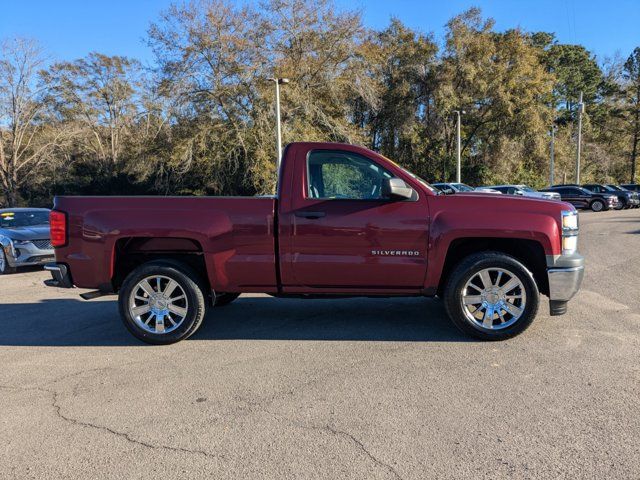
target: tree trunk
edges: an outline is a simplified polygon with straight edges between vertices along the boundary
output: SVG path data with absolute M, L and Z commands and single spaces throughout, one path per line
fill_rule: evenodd
M 7 203 L 7 207 L 13 208 L 17 206 L 18 202 L 18 198 L 15 183 L 14 185 L 10 178 L 8 178 L 6 183 L 3 187 L 5 199 Z

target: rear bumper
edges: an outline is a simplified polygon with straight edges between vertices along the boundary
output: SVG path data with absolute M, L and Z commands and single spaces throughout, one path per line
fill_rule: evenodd
M 44 269 L 50 272 L 52 276 L 52 279 L 44 281 L 45 285 L 50 286 L 64 288 L 73 288 L 73 284 L 71 279 L 67 265 L 59 263 L 49 263 L 44 266 Z
M 562 255 L 553 257 L 547 259 L 549 288 L 549 298 L 551 301 L 566 302 L 570 300 L 577 292 L 580 288 L 584 274 L 584 257 L 576 253 L 572 255 Z

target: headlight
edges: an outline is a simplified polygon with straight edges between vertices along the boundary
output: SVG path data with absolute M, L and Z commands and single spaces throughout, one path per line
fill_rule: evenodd
M 12 240 L 12 242 L 15 246 L 19 246 L 24 245 L 31 243 L 31 241 L 27 240 Z
M 576 211 L 562 211 L 562 227 L 563 231 L 575 231 L 579 229 L 578 222 L 578 215 Z
M 567 255 L 575 253 L 577 250 L 577 245 L 578 235 L 572 235 L 570 236 L 566 236 L 562 237 L 562 254 Z
M 570 255 L 576 253 L 577 249 L 578 231 L 579 230 L 578 215 L 575 210 L 566 210 L 561 212 L 562 220 L 562 255 Z

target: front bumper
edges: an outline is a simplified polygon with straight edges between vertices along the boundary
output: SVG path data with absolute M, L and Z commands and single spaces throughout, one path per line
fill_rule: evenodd
M 549 299 L 553 302 L 567 302 L 576 294 L 580 287 L 584 276 L 584 257 L 577 253 L 570 255 L 547 256 L 547 267 L 549 286 Z
M 12 244 L 4 247 L 5 256 L 10 267 L 19 267 L 43 265 L 56 259 L 53 248 L 40 248 L 33 243 L 29 242 L 28 243 L 16 245 Z

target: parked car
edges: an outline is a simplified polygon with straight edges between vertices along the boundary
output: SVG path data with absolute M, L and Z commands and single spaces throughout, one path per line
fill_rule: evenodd
M 555 185 L 555 186 L 539 190 L 543 192 L 555 192 L 560 194 L 561 200 L 572 204 L 575 208 L 590 209 L 595 212 L 604 211 L 618 207 L 620 203 L 617 195 L 606 193 L 595 193 L 576 185 Z
M 463 183 L 447 183 L 444 182 L 440 183 L 435 183 L 431 185 L 441 190 L 446 193 L 474 192 L 489 193 L 495 194 L 499 194 L 502 192 L 486 187 L 472 187 Z
M 82 298 L 118 293 L 121 318 L 131 333 L 147 343 L 169 344 L 191 336 L 201 324 L 207 304 L 215 306 L 229 304 L 243 292 L 262 292 L 278 297 L 316 298 L 326 296 L 440 296 L 452 321 L 463 331 L 482 339 L 505 339 L 523 332 L 535 318 L 541 293 L 549 296 L 551 315 L 562 315 L 582 282 L 585 260 L 577 253 L 578 214 L 570 204 L 522 197 L 501 197 L 473 192 L 447 196 L 381 155 L 362 147 L 331 143 L 293 143 L 284 152 L 276 197 L 56 197 L 51 215 L 51 232 L 57 262 L 46 267 L 52 274 L 51 285 L 97 289 Z
M 632 198 L 636 200 L 636 202 L 631 201 L 631 208 L 640 208 L 640 194 L 636 192 L 629 190 L 617 185 L 612 184 L 608 184 L 605 186 L 609 187 L 617 192 L 628 192 L 632 194 Z
M 560 194 L 556 192 L 537 191 L 530 187 L 522 184 L 523 185 L 500 185 L 487 187 L 499 191 L 503 194 L 523 196 L 548 199 L 553 200 L 560 200 L 561 198 Z
M 54 252 L 50 241 L 49 226 L 49 209 L 18 208 L 8 209 L 0 209 L 0 274 L 14 273 L 17 267 L 39 265 L 54 261 Z
M 615 208 L 618 210 L 626 208 L 636 207 L 639 203 L 637 194 L 629 191 L 617 190 L 608 186 L 600 184 L 583 184 L 583 188 L 595 193 L 608 193 L 617 195 L 620 204 Z
M 630 184 L 621 184 L 620 187 L 630 191 L 640 192 L 640 184 L 632 183 L 628 183 Z

